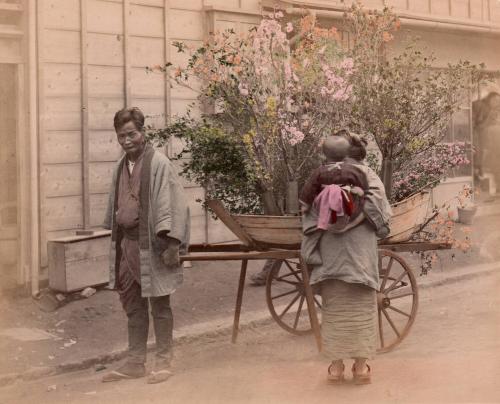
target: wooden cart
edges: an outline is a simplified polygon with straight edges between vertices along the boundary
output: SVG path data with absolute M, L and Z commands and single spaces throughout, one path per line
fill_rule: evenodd
M 272 317 L 281 327 L 291 333 L 299 335 L 313 332 L 319 349 L 321 350 L 320 324 L 317 315 L 317 308 L 321 309 L 321 299 L 309 284 L 309 269 L 300 256 L 300 243 L 302 235 L 300 217 L 294 216 L 231 215 L 218 200 L 209 201 L 209 206 L 217 216 L 239 239 L 239 243 L 212 245 L 191 245 L 189 253 L 181 258 L 188 261 L 233 260 L 241 261 L 241 266 L 234 318 L 232 339 L 234 343 L 237 338 L 248 260 L 274 259 L 275 264 L 269 273 L 266 284 L 266 299 Z M 401 219 L 395 227 L 399 234 L 394 234 L 379 243 L 379 262 L 380 290 L 377 294 L 379 326 L 379 352 L 386 352 L 398 345 L 408 334 L 415 319 L 418 307 L 418 289 L 416 279 L 408 264 L 398 253 L 405 252 L 415 252 L 450 248 L 449 244 L 444 243 L 402 242 L 397 235 L 409 233 L 403 229 L 409 225 L 417 226 L 426 200 L 419 197 L 410 201 L 412 213 L 403 207 L 399 207 L 399 216 L 404 216 L 406 224 L 402 226 Z

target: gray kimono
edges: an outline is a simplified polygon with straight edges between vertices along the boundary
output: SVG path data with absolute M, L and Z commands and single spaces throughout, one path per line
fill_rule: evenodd
M 378 256 L 377 239 L 387 237 L 390 231 L 389 222 L 392 212 L 386 196 L 384 186 L 376 173 L 367 166 L 361 164 L 357 166 L 364 172 L 367 178 L 369 189 L 365 196 L 364 212 L 366 219 L 359 225 L 343 233 L 337 233 L 317 229 L 317 216 L 312 208 L 302 217 L 303 237 L 301 252 L 304 259 L 313 269 L 310 281 L 312 285 L 327 279 L 336 279 L 351 283 L 364 284 L 378 291 L 379 278 L 378 271 Z
M 182 266 L 175 268 L 167 268 L 160 257 L 167 247 L 167 240 L 163 237 L 159 237 L 159 233 L 167 233 L 168 237 L 175 238 L 181 242 L 180 250 L 182 255 L 188 248 L 190 229 L 190 220 L 189 209 L 182 185 L 179 181 L 177 172 L 168 158 L 148 145 L 145 152 L 141 174 L 139 224 L 140 268 L 141 288 L 143 297 L 151 297 L 162 296 L 171 294 L 182 284 L 183 278 Z M 125 160 L 125 156 L 118 161 L 114 171 L 104 227 L 112 230 L 112 238 L 110 260 L 110 287 L 115 288 L 121 253 L 120 248 L 122 234 L 115 221 L 117 202 L 117 195 L 116 191 L 119 178 Z

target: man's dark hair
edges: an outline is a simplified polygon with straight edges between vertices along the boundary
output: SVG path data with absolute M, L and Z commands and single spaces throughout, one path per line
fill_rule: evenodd
M 117 111 L 114 117 L 114 125 L 115 131 L 117 130 L 127 123 L 132 121 L 135 125 L 136 129 L 143 133 L 144 127 L 145 118 L 142 112 L 139 108 L 135 107 L 125 108 Z

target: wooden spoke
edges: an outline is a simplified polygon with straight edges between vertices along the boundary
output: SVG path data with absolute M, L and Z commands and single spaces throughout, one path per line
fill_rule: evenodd
M 385 347 L 384 340 L 383 332 L 383 328 L 382 319 L 381 310 L 378 310 L 378 320 L 379 334 L 381 346 L 383 348 Z
M 297 294 L 279 316 L 280 319 L 284 318 L 283 317 L 289 310 L 293 305 L 299 298 L 301 296 L 300 293 L 297 293 Z
M 295 269 L 293 268 L 292 267 L 289 261 L 288 260 L 284 260 L 285 265 L 293 272 Z
M 411 317 L 411 315 L 405 312 L 403 312 L 403 311 L 392 306 L 388 306 L 387 308 L 392 310 L 396 312 L 409 318 Z
M 289 273 L 276 278 L 276 280 L 278 280 L 280 281 L 287 277 L 294 276 L 297 278 L 298 282 L 302 283 L 302 279 L 296 275 L 300 272 L 298 271 L 293 271 L 293 270 Z
M 293 334 L 300 335 L 305 335 L 312 331 L 310 324 L 304 321 L 302 314 L 304 308 L 310 309 L 307 305 L 308 301 L 304 293 L 304 287 L 303 274 L 302 270 L 295 270 L 292 262 L 284 260 L 285 264 L 280 267 L 274 265 L 271 269 L 268 275 L 266 285 L 266 298 L 268 307 L 272 317 L 280 327 Z M 300 309 L 297 313 L 291 309 L 294 305 Z
M 403 271 L 393 282 L 389 287 L 389 288 L 385 290 L 381 289 L 382 290 L 387 294 L 389 293 L 396 288 L 398 282 L 400 282 L 407 274 L 407 273 Z
M 321 309 L 322 307 L 321 303 L 319 302 L 316 296 L 313 296 L 313 300 L 314 298 L 315 303 L 318 307 L 319 308 Z
M 379 352 L 388 352 L 398 345 L 408 334 L 414 322 L 418 308 L 418 291 L 417 282 L 413 273 L 403 257 L 392 251 L 381 249 L 379 251 L 379 261 L 389 261 L 386 269 L 379 270 L 379 283 L 381 286 L 377 296 L 379 309 L 378 317 L 379 323 L 380 345 L 378 349 Z M 397 313 L 397 317 L 393 320 L 394 315 L 392 312 Z M 394 333 L 386 331 L 391 327 Z
M 305 300 L 305 296 L 301 296 L 298 309 L 296 315 L 293 327 L 295 329 L 297 328 L 300 317 L 302 310 L 303 304 Z
M 397 329 L 395 325 L 390 317 L 384 308 L 383 307 L 382 311 L 387 320 L 398 337 L 399 339 L 401 336 L 401 335 L 399 331 Z
M 291 294 L 299 292 L 295 289 L 293 290 L 276 295 L 270 298 L 273 299 L 277 299 Z
M 295 281 L 289 281 L 284 279 L 280 279 L 281 282 L 294 286 L 296 286 L 300 284 L 299 282 Z
M 389 296 L 391 300 L 403 298 L 409 296 L 413 296 L 416 294 L 413 292 L 409 292 L 402 294 L 393 296 Z
M 289 261 L 287 260 L 284 261 L 284 262 L 287 267 L 288 267 L 290 271 L 296 278 L 299 282 L 302 282 L 302 278 L 297 275 L 298 274 L 300 273 L 300 270 L 292 268 L 292 267 Z
M 386 284 L 389 277 L 390 271 L 391 270 L 394 259 L 392 256 L 389 261 L 389 263 L 385 271 L 385 275 L 382 282 L 380 289 L 380 290 L 384 290 Z

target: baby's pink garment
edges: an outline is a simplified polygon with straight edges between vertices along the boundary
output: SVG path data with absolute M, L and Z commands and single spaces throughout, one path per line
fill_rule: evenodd
M 344 205 L 342 193 L 342 188 L 335 184 L 325 186 L 323 190 L 318 194 L 314 201 L 313 206 L 318 211 L 318 229 L 326 230 L 331 226 L 332 213 L 335 212 L 336 216 L 344 216 Z

